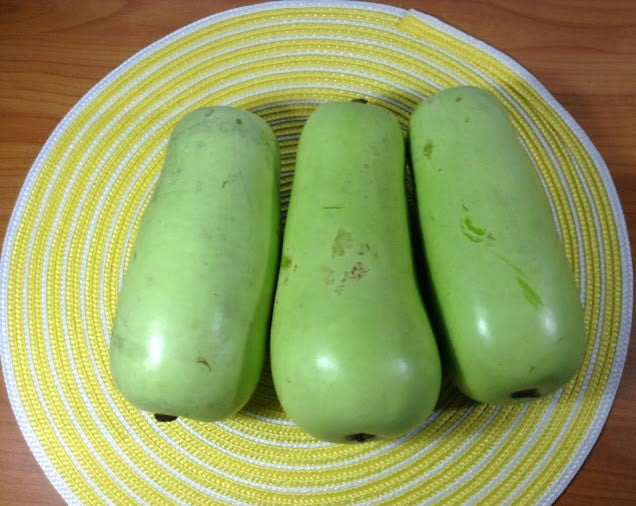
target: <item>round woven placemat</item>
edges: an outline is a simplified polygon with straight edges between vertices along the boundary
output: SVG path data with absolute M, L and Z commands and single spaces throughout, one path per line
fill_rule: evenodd
M 456 503 L 552 502 L 573 477 L 595 441 L 612 404 L 623 366 L 631 324 L 632 266 L 624 218 L 607 167 L 583 131 L 536 79 L 511 59 L 487 45 L 425 14 L 377 4 L 350 2 L 272 2 L 217 14 L 188 26 L 147 47 L 107 76 L 70 111 L 46 143 L 27 177 L 9 225 L 2 254 L 0 315 L 2 364 L 12 407 L 30 448 L 54 486 L 69 503 L 202 503 L 218 501 L 253 504 Z M 114 388 L 108 369 L 109 333 L 121 278 L 143 208 L 156 180 L 170 129 L 185 112 L 203 105 L 224 104 L 249 109 L 269 121 L 281 144 L 284 174 L 280 184 L 285 207 L 289 196 L 298 134 L 308 114 L 320 101 L 362 97 L 391 109 L 405 126 L 413 106 L 434 91 L 458 84 L 473 84 L 492 90 L 507 106 L 544 184 L 581 291 L 587 327 L 587 355 L 576 379 L 551 397 L 523 405 L 504 407 L 469 404 L 451 388 L 444 388 L 438 408 L 423 426 L 394 442 L 371 442 L 359 445 L 333 445 L 314 440 L 295 427 L 279 407 L 267 369 L 253 398 L 239 414 L 221 423 L 201 423 L 184 420 L 162 425 L 127 404 Z

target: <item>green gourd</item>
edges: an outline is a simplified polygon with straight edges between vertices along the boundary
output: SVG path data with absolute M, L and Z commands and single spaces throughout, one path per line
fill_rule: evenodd
M 415 181 L 418 213 L 431 287 L 431 316 L 436 320 L 445 370 L 464 393 L 478 402 L 500 404 L 525 400 L 550 394 L 568 382 L 579 371 L 585 352 L 585 326 L 579 292 L 544 190 L 532 163 L 503 104 L 491 93 L 477 87 L 462 86 L 442 91 L 417 105 L 410 121 L 410 153 Z
M 283 409 L 301 429 L 319 439 L 335 442 L 360 441 L 376 437 L 394 438 L 422 424 L 434 408 L 440 391 L 441 371 L 438 351 L 416 282 L 409 232 L 405 186 L 405 150 L 404 135 L 396 118 L 388 111 L 378 106 L 351 101 L 323 103 L 311 114 L 301 133 L 283 243 L 283 250 L 274 308 L 271 336 L 271 365 L 275 389 Z
M 220 420 L 238 411 L 247 401 L 255 389 L 263 366 L 279 255 L 280 229 L 279 185 L 280 159 L 277 141 L 269 125 L 255 114 L 229 107 L 206 107 L 189 112 L 175 126 L 168 143 L 163 167 L 152 197 L 144 212 L 121 287 L 110 341 L 110 364 L 115 385 L 129 402 L 140 409 L 160 414 L 159 419 L 171 419 L 177 416 L 206 421 Z

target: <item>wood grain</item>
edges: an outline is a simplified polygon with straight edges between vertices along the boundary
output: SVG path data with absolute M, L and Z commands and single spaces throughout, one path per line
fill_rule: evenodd
M 188 23 L 221 10 L 254 2 L 238 1 L 102 0 L 1 0 L 0 9 L 0 234 L 3 238 L 17 196 L 27 172 L 50 133 L 72 106 L 97 82 L 129 56 L 164 35 Z M 416 0 L 384 2 L 425 11 L 501 49 L 531 71 L 580 123 L 606 160 L 622 201 L 633 249 L 636 231 L 636 5 L 633 0 L 582 1 L 566 0 L 517 1 L 503 0 Z M 557 503 L 563 505 L 586 504 L 636 504 L 636 352 L 631 344 L 624 373 L 611 413 L 602 433 L 583 466 Z M 8 402 L 5 388 L 0 391 L 0 504 L 62 504 L 62 500 L 42 472 L 21 435 Z

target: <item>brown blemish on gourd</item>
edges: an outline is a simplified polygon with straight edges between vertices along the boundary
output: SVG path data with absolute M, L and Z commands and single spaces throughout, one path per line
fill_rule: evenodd
M 290 267 L 292 263 L 292 258 L 286 255 L 284 255 L 282 256 L 281 265 L 281 269 L 286 269 Z
M 426 142 L 423 149 L 423 155 L 428 159 L 430 159 L 433 151 L 433 143 L 430 139 L 426 141 Z
M 365 264 L 361 262 L 356 262 L 349 273 L 349 277 L 354 280 L 359 280 L 363 278 L 369 272 L 369 268 Z
M 364 244 L 360 244 L 358 252 L 359 257 L 360 256 L 364 256 L 370 252 L 370 247 L 368 243 L 362 243 Z
M 337 256 L 344 256 L 346 250 L 352 246 L 353 239 L 350 233 L 342 228 L 340 228 L 337 233 L 334 239 L 332 246 L 332 258 L 335 258 Z
M 340 280 L 339 284 L 335 287 L 334 291 L 338 294 L 342 294 L 345 288 L 348 281 L 357 281 L 362 279 L 366 276 L 370 269 L 367 265 L 362 262 L 358 261 L 349 269 L 344 272 Z M 332 284 L 333 282 L 333 278 L 329 278 L 332 280 Z
M 281 256 L 280 271 L 281 275 L 279 283 L 281 284 L 286 284 L 289 278 L 289 274 L 292 263 L 292 257 L 288 255 L 284 254 Z
M 196 362 L 199 364 L 201 364 L 207 367 L 209 372 L 211 372 L 211 368 L 208 362 L 205 358 L 200 356 L 200 357 L 197 358 Z

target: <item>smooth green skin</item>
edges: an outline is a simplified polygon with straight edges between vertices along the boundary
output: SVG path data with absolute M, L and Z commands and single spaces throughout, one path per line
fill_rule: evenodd
M 362 441 L 370 437 L 391 438 L 402 434 L 422 423 L 434 408 L 440 391 L 441 369 L 438 351 L 416 282 L 410 244 L 404 181 L 405 159 L 404 137 L 398 122 L 388 111 L 376 106 L 352 102 L 331 102 L 319 106 L 308 119 L 300 136 L 293 186 L 283 242 L 283 249 L 273 316 L 270 351 L 273 380 L 282 407 L 299 427 L 316 438 L 333 442 Z
M 142 410 L 204 421 L 220 420 L 238 411 L 247 401 L 257 385 L 263 365 L 280 246 L 280 212 L 279 191 L 280 159 L 277 140 L 267 123 L 252 113 L 228 107 L 209 107 L 192 111 L 179 121 L 171 135 L 158 184 L 142 218 L 129 264 L 122 282 L 110 345 L 110 365 L 115 384 L 128 401 Z
M 465 86 L 444 90 L 418 105 L 410 120 L 410 149 L 416 189 L 421 230 L 434 294 L 431 315 L 439 320 L 442 355 L 451 377 L 465 394 L 480 402 L 502 404 L 552 393 L 571 379 L 581 366 L 585 347 L 584 317 L 578 289 L 542 185 L 505 109 L 495 96 L 480 88 Z

